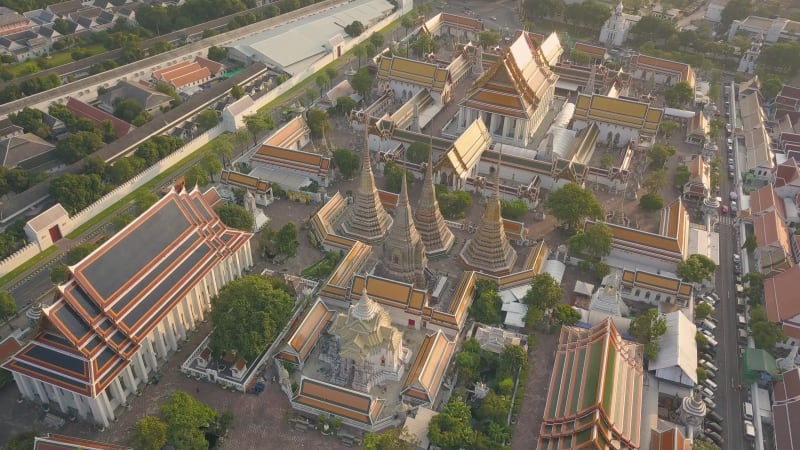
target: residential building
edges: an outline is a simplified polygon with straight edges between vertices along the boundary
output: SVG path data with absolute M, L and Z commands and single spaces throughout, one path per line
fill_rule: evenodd
M 507 49 L 498 57 L 493 66 L 476 80 L 465 98 L 461 101 L 457 119 L 457 132 L 463 132 L 478 118 L 482 119 L 495 142 L 511 144 L 520 147 L 526 147 L 553 104 L 555 87 L 558 76 L 551 71 L 544 54 L 529 33 L 520 33 Z
M 5 139 L 14 136 L 20 135 L 24 133 L 24 129 L 23 128 L 12 123 L 9 118 L 5 118 L 0 121 L 0 139 Z
M 657 357 L 648 363 L 648 370 L 655 373 L 657 379 L 691 387 L 698 383 L 697 369 L 698 365 L 697 350 L 697 344 L 695 338 L 698 329 L 681 310 L 663 314 L 666 326 L 666 333 L 658 338 L 660 347 Z
M 144 84 L 121 80 L 114 86 L 107 89 L 104 93 L 99 96 L 100 103 L 98 107 L 102 110 L 109 113 L 114 113 L 115 102 L 119 99 L 133 100 L 147 112 L 153 113 L 164 107 L 168 107 L 172 99 L 170 96 L 150 88 Z
M 772 18 L 768 18 L 756 16 L 749 16 L 742 20 L 733 20 L 728 31 L 728 42 L 732 41 L 739 32 L 748 34 L 753 37 L 758 36 L 763 36 L 766 43 L 776 43 L 782 41 L 795 41 L 800 39 L 800 22 L 780 17 Z
M 177 185 L 150 208 L 80 262 L 70 267 L 70 280 L 58 287 L 53 303 L 43 308 L 41 321 L 30 342 L 2 366 L 12 372 L 21 396 L 29 401 L 52 406 L 62 412 L 107 427 L 121 408 L 178 348 L 178 344 L 206 315 L 210 308 L 210 300 L 226 284 L 239 276 L 253 264 L 250 243 L 251 234 L 228 228 L 221 222 L 210 205 L 220 199 L 214 189 L 202 194 L 196 189 L 190 192 Z
M 688 165 L 690 175 L 689 180 L 683 187 L 683 198 L 688 201 L 701 201 L 710 196 L 711 189 L 710 178 L 710 168 L 701 155 L 695 155 Z
M 772 405 L 773 425 L 775 447 L 784 450 L 795 450 L 800 449 L 800 436 L 794 437 L 794 432 L 800 428 L 800 368 L 794 368 L 782 374 L 782 379 L 773 384 L 773 401 Z
M 764 280 L 764 297 L 768 319 L 772 322 L 779 324 L 785 335 L 796 345 L 800 344 L 800 302 L 795 294 L 800 290 L 800 266 L 794 266 L 784 272 Z
M 219 77 L 225 74 L 225 66 L 221 64 L 203 57 L 197 56 L 194 61 L 184 61 L 153 72 L 152 77 L 153 82 L 163 82 L 168 84 L 178 91 L 183 91 L 190 88 L 202 85 Z
M 788 85 L 784 85 L 776 96 L 773 104 L 775 108 L 783 110 L 795 111 L 796 112 L 800 111 L 800 88 Z
M 0 36 L 12 35 L 23 31 L 27 31 L 31 26 L 30 21 L 28 18 L 4 6 L 0 6 Z
M 761 215 L 754 216 L 748 219 L 752 222 L 757 244 L 755 252 L 756 266 L 757 270 L 765 276 L 770 276 L 787 270 L 795 265 L 798 245 L 796 241 L 789 233 L 788 228 L 777 211 L 772 210 Z
M 608 20 L 602 25 L 598 41 L 610 47 L 617 47 L 622 46 L 627 39 L 630 28 L 640 20 L 641 16 L 625 13 L 622 1 L 615 7 L 614 12 Z
M 694 91 L 696 80 L 695 70 L 688 64 L 641 54 L 637 54 L 630 59 L 629 66 L 629 70 L 633 78 L 639 80 L 649 82 L 653 82 L 658 85 L 673 86 L 679 82 L 686 82 Z
M 30 169 L 36 168 L 55 159 L 53 152 L 56 146 L 48 142 L 31 133 L 24 134 L 10 137 L 0 141 L 0 165 L 9 169 L 15 168 Z
M 739 169 L 750 176 L 762 180 L 768 180 L 775 166 L 771 148 L 771 138 L 765 124 L 766 117 L 758 94 L 754 93 L 740 98 L 738 103 L 741 121 L 741 128 L 737 127 L 735 133 L 737 139 L 743 139 L 746 152 L 744 160 L 740 164 Z
M 65 105 L 68 110 L 77 116 L 88 119 L 101 129 L 104 129 L 106 121 L 111 123 L 117 139 L 121 138 L 133 130 L 134 126 L 108 113 L 74 98 L 70 97 Z
M 775 168 L 770 179 L 770 183 L 773 187 L 775 193 L 783 199 L 786 199 L 795 204 L 795 200 L 800 193 L 800 169 L 794 157 L 786 161 Z
M 759 216 L 771 212 L 775 212 L 781 220 L 786 221 L 787 215 L 786 207 L 784 201 L 778 195 L 772 184 L 768 184 L 750 194 L 750 211 L 751 215 Z
M 19 63 L 29 59 L 49 54 L 54 39 L 58 34 L 43 35 L 30 29 L 3 36 L 0 36 L 0 54 L 5 54 L 13 56 Z
M 589 329 L 567 326 L 562 327 L 537 446 L 539 450 L 555 448 L 608 448 L 614 446 L 621 448 L 638 449 L 641 441 L 642 393 L 644 388 L 643 351 L 641 344 L 625 340 L 611 320 L 608 319 Z

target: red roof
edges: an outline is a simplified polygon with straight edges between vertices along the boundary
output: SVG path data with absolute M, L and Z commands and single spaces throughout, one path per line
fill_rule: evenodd
M 49 434 L 48 436 L 40 437 L 36 437 L 33 450 L 65 450 L 69 449 L 94 450 L 125 450 L 127 447 L 120 446 L 61 435 Z
M 773 414 L 775 441 L 775 447 L 784 450 L 800 449 L 800 428 L 800 369 L 796 368 L 782 374 L 782 381 L 774 383 L 774 393 Z M 796 446 L 794 440 L 798 441 Z
M 0 343 L 0 362 L 4 361 L 13 355 L 23 347 L 14 337 L 10 336 Z
M 111 121 L 113 127 L 115 132 L 115 137 L 118 139 L 127 134 L 133 129 L 132 125 L 118 118 L 99 109 L 78 100 L 74 98 L 70 97 L 67 102 L 66 107 L 72 113 L 91 121 L 100 127 L 103 127 L 103 123 L 107 120 Z
M 782 200 L 776 194 L 771 184 L 767 184 L 750 195 L 750 209 L 753 214 L 757 214 L 762 212 L 774 210 L 782 220 L 786 218 L 785 206 Z
M 166 82 L 172 85 L 176 88 L 187 86 L 218 75 L 225 70 L 222 64 L 200 57 L 196 57 L 194 62 L 185 61 L 153 72 L 153 78 Z
M 775 174 L 775 181 L 774 186 L 779 187 L 790 184 L 800 176 L 800 171 L 794 158 L 790 158 L 789 160 L 777 166 Z
M 195 62 L 202 67 L 208 69 L 212 76 L 216 76 L 220 74 L 224 69 L 224 65 L 206 58 L 198 56 L 195 58 Z
M 787 85 L 784 85 L 778 95 L 778 96 L 785 97 L 797 100 L 800 100 L 800 88 Z
M 781 322 L 791 319 L 800 314 L 800 299 L 794 294 L 800 290 L 800 266 L 794 266 L 788 270 L 773 277 L 764 280 L 764 297 L 766 305 L 768 319 L 773 322 Z

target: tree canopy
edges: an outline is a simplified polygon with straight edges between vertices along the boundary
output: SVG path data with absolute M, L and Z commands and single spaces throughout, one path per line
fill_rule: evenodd
M 131 440 L 132 446 L 138 450 L 161 450 L 167 443 L 167 438 L 168 428 L 167 424 L 156 417 L 152 416 L 146 416 L 138 421 L 134 427 L 133 434 Z
M 472 196 L 467 192 L 458 190 L 454 191 L 449 191 L 444 185 L 436 185 L 436 194 L 441 214 L 446 218 L 451 219 L 455 219 L 463 217 L 465 210 L 471 206 L 473 201 Z
M 459 450 L 463 448 L 471 448 L 475 440 L 475 432 L 472 428 L 471 423 L 471 413 L 470 408 L 461 398 L 453 396 L 449 400 L 442 411 L 431 419 L 428 430 L 428 436 L 432 444 L 444 450 Z
M 219 294 L 212 299 L 211 319 L 215 327 L 210 340 L 210 346 L 215 355 L 222 355 L 231 352 L 251 362 L 269 346 L 291 317 L 294 300 L 290 294 L 287 286 L 280 280 L 257 275 L 249 275 L 232 281 L 220 290 Z
M 694 99 L 694 90 L 688 82 L 684 81 L 680 81 L 673 86 L 666 88 L 664 94 L 665 100 L 668 106 L 676 108 L 683 108 L 691 105 Z
M 92 252 L 97 249 L 99 245 L 96 243 L 87 243 L 78 245 L 72 248 L 66 253 L 64 261 L 68 265 L 74 265 L 78 263 L 88 256 Z
M 469 309 L 470 316 L 476 321 L 484 324 L 491 325 L 499 324 L 503 321 L 502 308 L 502 300 L 497 292 L 497 284 L 493 282 L 484 280 L 479 280 L 476 288 L 475 297 L 472 304 Z
M 51 181 L 49 190 L 52 197 L 58 202 L 72 215 L 80 211 L 94 202 L 101 198 L 105 191 L 105 187 L 100 176 L 96 174 L 88 175 L 77 175 L 68 173 L 56 178 Z
M 6 291 L 0 291 L 0 320 L 5 321 L 8 326 L 13 329 L 10 324 L 10 319 L 14 317 L 17 312 L 17 308 L 16 303 L 12 296 Z
M 563 295 L 563 289 L 553 277 L 548 273 L 544 272 L 535 276 L 532 281 L 531 287 L 523 298 L 523 302 L 528 306 L 528 312 L 525 318 L 525 322 L 527 326 L 532 326 L 542 321 L 546 311 L 551 309 L 561 302 Z
M 756 305 L 750 311 L 750 316 L 749 327 L 755 343 L 756 347 L 767 351 L 771 353 L 774 352 L 776 344 L 785 341 L 786 337 L 778 324 L 773 322 L 769 321 L 765 308 L 761 305 Z
M 602 218 L 604 212 L 603 208 L 590 191 L 574 183 L 570 183 L 550 193 L 545 203 L 545 207 L 563 224 L 572 230 L 578 230 L 582 221 L 587 218 L 597 219 Z
M 353 89 L 363 97 L 367 97 L 372 88 L 373 78 L 369 72 L 366 68 L 360 68 L 353 76 L 351 80 L 351 85 Z
M 352 179 L 356 174 L 360 166 L 360 158 L 353 151 L 346 149 L 336 149 L 333 155 L 335 164 L 343 178 L 348 179 Z
M 716 263 L 707 256 L 700 254 L 692 254 L 684 261 L 677 264 L 677 274 L 682 280 L 693 283 L 699 283 L 709 278 L 716 271 Z
M 189 450 L 208 450 L 208 445 L 203 428 L 211 426 L 217 417 L 217 413 L 205 404 L 197 400 L 187 393 L 182 391 L 172 393 L 169 401 L 161 406 L 160 410 L 167 429 L 167 442 L 177 448 Z M 152 420 L 148 419 L 148 423 L 152 424 Z M 153 430 L 149 429 L 154 434 Z
M 414 444 L 416 438 L 410 435 L 405 428 L 402 429 L 394 428 L 379 434 L 377 433 L 367 433 L 364 437 L 363 446 L 363 450 L 414 450 L 418 447 Z
M 656 358 L 660 349 L 659 337 L 666 333 L 666 322 L 663 315 L 659 314 L 657 309 L 651 308 L 644 314 L 635 318 L 630 322 L 629 333 L 632 336 L 644 345 L 645 354 L 650 361 Z
M 215 210 L 221 221 L 226 225 L 230 227 L 249 232 L 253 230 L 253 217 L 245 208 L 239 205 L 231 203 L 227 203 L 217 207 Z
M 512 200 L 501 200 L 501 213 L 503 218 L 511 220 L 518 220 L 522 218 L 529 210 L 528 205 L 524 200 L 520 199 L 516 199 Z
M 613 236 L 608 226 L 602 222 L 597 222 L 590 227 L 587 231 L 581 231 L 569 238 L 569 246 L 571 251 L 578 253 L 586 254 L 594 258 L 598 259 L 608 255 L 611 251 L 611 247 Z
M 407 160 L 416 164 L 420 164 L 428 161 L 430 155 L 431 149 L 430 145 L 424 142 L 414 141 L 406 150 L 405 155 Z
M 662 209 L 664 206 L 664 199 L 659 195 L 655 193 L 648 193 L 641 197 L 639 203 L 641 208 L 646 211 L 656 211 Z
M 581 314 L 576 309 L 569 305 L 565 304 L 557 304 L 553 311 L 552 317 L 555 323 L 562 325 L 574 325 L 578 323 L 581 319 Z
M 695 320 L 702 320 L 710 316 L 714 311 L 713 307 L 707 303 L 701 303 L 696 306 L 695 311 Z
M 331 130 L 331 126 L 329 120 L 329 116 L 327 111 L 316 109 L 310 109 L 306 115 L 307 124 L 311 132 L 311 136 L 315 139 L 321 139 L 324 135 L 324 133 Z
M 669 158 L 676 154 L 676 150 L 675 147 L 670 145 L 654 144 L 648 151 L 648 157 L 650 161 L 650 168 L 657 170 L 662 169 Z
M 415 179 L 412 173 L 392 161 L 389 161 L 384 164 L 384 188 L 391 192 L 398 193 L 400 192 L 402 180 L 404 175 L 409 186 L 412 185 Z

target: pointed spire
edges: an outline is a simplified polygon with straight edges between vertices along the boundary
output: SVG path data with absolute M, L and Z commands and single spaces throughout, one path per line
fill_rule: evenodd
M 395 210 L 394 221 L 387 238 L 383 245 L 383 266 L 390 277 L 402 281 L 415 284 L 423 288 L 426 284 L 425 275 L 425 269 L 428 264 L 425 247 L 415 226 L 408 196 L 407 178 L 403 176 L 401 182 L 401 188 Z
M 379 195 L 372 170 L 369 146 L 369 117 L 365 117 L 365 145 L 362 156 L 362 164 L 358 187 L 354 195 L 354 200 L 347 212 L 347 216 L 342 224 L 342 231 L 348 236 L 371 245 L 383 240 L 392 224 L 392 220 L 383 207 Z
M 366 283 L 358 302 L 353 307 L 351 311 L 351 316 L 360 320 L 370 320 L 378 313 L 378 304 L 367 295 Z
M 440 211 L 435 189 L 433 174 L 433 155 L 432 136 L 430 136 L 430 151 L 420 198 L 414 217 L 416 227 L 424 243 L 429 257 L 443 254 L 449 251 L 454 242 L 454 235 L 445 223 Z
M 499 175 L 500 167 L 500 154 L 495 176 L 495 185 L 493 194 L 488 198 L 483 217 L 476 234 L 473 238 L 466 242 L 459 255 L 461 260 L 467 267 L 484 272 L 491 275 L 504 275 L 510 273 L 517 259 L 517 253 L 510 245 L 504 230 L 504 222 L 501 215 L 501 206 L 499 192 L 500 179 Z

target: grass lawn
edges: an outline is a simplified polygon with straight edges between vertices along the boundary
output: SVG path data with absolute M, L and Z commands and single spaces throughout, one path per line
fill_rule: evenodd
M 111 206 L 71 232 L 67 237 L 71 239 L 75 239 L 125 206 L 133 200 L 139 191 L 151 189 L 165 180 L 173 176 L 191 162 L 199 155 L 203 154 L 209 150 L 214 141 L 212 140 L 171 167 L 158 175 L 154 178 L 118 201 Z
M 4 276 L 0 278 L 0 286 L 4 286 L 12 281 L 21 274 L 24 273 L 40 262 L 47 259 L 51 255 L 57 251 L 57 246 L 52 246 L 41 252 Z
M 74 62 L 71 54 L 76 48 L 71 48 L 59 52 L 51 53 L 47 60 L 47 68 L 53 68 Z M 8 67 L 9 71 L 17 78 L 32 73 L 39 72 L 41 69 L 35 61 L 25 61 L 27 62 L 18 63 Z M 92 56 L 103 53 L 107 51 L 101 44 L 95 44 L 88 46 L 83 46 L 79 47 L 86 57 Z

